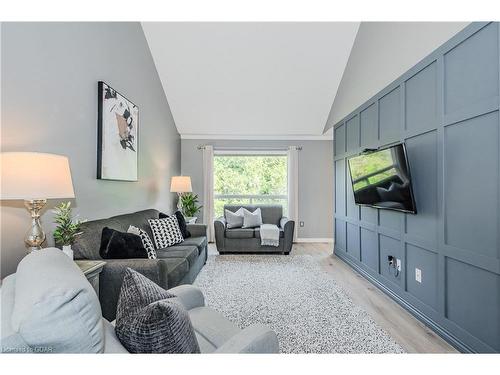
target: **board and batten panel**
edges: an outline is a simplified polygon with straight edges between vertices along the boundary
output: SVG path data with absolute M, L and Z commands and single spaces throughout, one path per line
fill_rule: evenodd
M 369 268 L 373 271 L 377 272 L 378 268 L 377 264 L 379 259 L 378 252 L 378 243 L 377 234 L 373 231 L 369 230 L 365 228 L 361 228 L 360 246 L 361 250 L 361 261 L 365 266 Z
M 384 143 L 388 143 L 396 141 L 401 137 L 401 114 L 400 87 L 397 87 L 379 100 L 379 124 L 380 140 Z
M 345 125 L 341 125 L 343 126 L 337 127 L 334 131 L 334 142 L 335 148 L 334 146 L 335 151 L 335 155 L 340 155 L 344 154 L 346 149 L 345 142 L 346 137 L 345 130 Z
M 451 258 L 446 258 L 446 283 L 447 287 L 446 310 L 446 317 L 467 331 L 474 332 L 474 336 L 483 341 L 492 347 L 499 350 L 500 331 L 500 313 L 498 306 L 500 303 L 500 293 L 494 293 L 499 289 L 500 279 L 499 275 L 481 269 Z
M 406 81 L 405 86 L 405 127 L 408 132 L 419 132 L 436 128 L 438 119 L 437 90 L 437 63 L 434 62 L 429 65 Z
M 360 134 L 361 146 L 364 148 L 370 148 L 376 146 L 378 141 L 378 115 L 376 102 L 367 108 L 360 112 Z
M 351 256 L 360 261 L 360 229 L 358 225 L 347 223 L 347 253 Z
M 498 24 L 493 23 L 484 28 L 474 35 L 460 43 L 444 55 L 445 73 L 444 81 L 445 91 L 444 99 L 445 105 L 445 114 L 466 110 L 478 103 L 498 96 L 499 83 L 498 38 Z
M 483 352 L 500 352 L 500 198 L 499 23 L 473 23 L 350 114 L 335 126 L 335 134 L 344 138 L 338 141 L 343 151 L 335 155 L 335 162 L 340 170 L 341 183 L 336 184 L 340 212 L 336 213 L 341 234 L 335 246 L 336 254 L 396 299 L 412 313 L 462 351 Z M 406 142 L 417 211 L 415 215 L 360 206 L 359 217 L 353 203 L 352 190 L 346 169 L 348 158 L 357 154 L 360 149 L 381 147 L 396 142 Z M 387 257 L 391 255 L 402 260 L 402 271 L 398 274 L 388 267 Z M 346 131 L 346 122 L 359 118 L 359 147 L 356 147 L 357 122 Z M 416 280 L 416 269 L 421 270 L 421 281 Z M 359 260 L 357 254 L 359 237 Z
M 359 116 L 356 115 L 351 119 L 346 122 L 347 131 L 346 138 L 347 152 L 355 151 L 359 148 L 360 138 Z
M 407 291 L 412 295 L 436 311 L 438 310 L 438 255 L 434 252 L 428 250 L 411 244 L 406 244 L 406 268 L 408 271 L 406 275 Z M 421 277 L 420 281 L 417 281 L 416 276 L 416 271 L 417 269 L 421 271 Z
M 406 234 L 415 236 L 436 246 L 438 238 L 438 216 L 439 212 L 438 203 L 438 174 L 437 169 L 438 167 L 437 134 L 436 130 L 407 139 L 406 141 L 408 160 L 410 167 L 415 199 L 418 212 L 416 215 L 406 214 Z
M 495 258 L 498 254 L 497 244 L 499 219 L 498 198 L 499 160 L 498 156 L 499 142 L 499 119 L 497 111 L 454 124 L 446 127 L 444 140 L 445 154 L 444 159 L 445 173 L 444 186 L 445 208 L 445 244 L 469 251 L 475 254 L 479 254 Z

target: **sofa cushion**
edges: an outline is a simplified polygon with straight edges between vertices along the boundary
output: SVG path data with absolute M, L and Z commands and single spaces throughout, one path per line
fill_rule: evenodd
M 227 229 L 225 233 L 226 238 L 237 239 L 254 238 L 254 229 L 252 228 L 245 228 L 247 229 L 241 228 L 237 228 L 235 229 Z
M 243 213 L 243 209 L 241 208 L 234 212 L 225 209 L 224 212 L 224 216 L 226 220 L 226 224 L 227 228 L 231 229 L 236 228 L 240 228 L 243 226 L 244 218 Z
M 194 328 L 195 332 L 204 337 L 212 347 L 218 348 L 232 337 L 239 333 L 241 330 L 236 325 L 214 310 L 208 307 L 198 307 L 193 309 L 189 310 L 189 314 L 193 328 Z
M 176 211 L 174 214 L 178 221 L 179 227 L 181 231 L 183 238 L 189 238 L 191 235 L 187 228 L 187 224 L 184 216 L 180 211 Z M 170 216 L 161 212 L 160 211 L 159 217 L 160 219 L 169 217 Z
M 261 238 L 260 233 L 260 228 L 255 228 L 254 231 L 255 237 L 259 239 Z M 280 238 L 284 238 L 284 232 L 282 228 L 279 228 L 279 236 Z
M 202 254 L 203 249 L 207 247 L 207 237 L 203 236 L 204 237 L 190 237 L 186 239 L 182 242 L 175 247 L 192 246 L 196 246 L 198 250 L 198 255 Z
M 104 348 L 104 353 L 122 353 L 124 354 L 128 352 L 118 339 L 115 332 L 115 328 L 113 324 L 103 318 L 104 334 L 105 341 Z
M 280 225 L 280 221 L 283 216 L 283 209 L 281 205 L 267 205 L 261 204 L 263 205 L 225 205 L 224 208 L 230 210 L 231 212 L 235 212 L 242 207 L 246 209 L 251 212 L 254 212 L 257 207 L 261 209 L 262 220 L 264 224 L 269 224 Z
M 261 210 L 262 209 L 258 208 L 251 212 L 245 209 L 243 209 L 243 214 L 244 218 L 243 227 L 241 228 L 253 228 L 258 227 L 263 224 L 262 219 Z
M 152 233 L 147 220 L 153 218 L 158 218 L 159 212 L 153 209 L 150 209 L 124 215 L 120 215 L 105 219 L 93 220 L 82 223 L 81 229 L 82 234 L 77 237 L 72 247 L 74 251 L 75 259 L 101 259 L 99 253 L 102 229 L 106 227 L 120 231 L 126 232 L 131 224 L 146 231 L 152 239 Z
M 135 234 L 140 237 L 144 248 L 146 249 L 148 259 L 157 259 L 157 257 L 156 250 L 152 241 L 150 237 L 146 231 L 135 226 L 131 225 L 130 225 L 126 233 L 130 233 Z
M 193 266 L 199 254 L 196 246 L 173 246 L 171 247 L 157 250 L 157 254 L 158 258 L 162 259 L 171 258 L 182 258 L 188 261 L 190 267 Z
M 153 232 L 153 236 L 156 248 L 159 249 L 164 248 L 175 245 L 183 241 L 183 237 L 177 219 L 174 215 L 169 217 L 160 219 L 150 219 L 149 222 L 151 229 Z
M 167 281 L 168 289 L 179 285 L 182 280 L 186 275 L 189 271 L 190 268 L 188 260 L 185 258 L 163 258 L 162 261 L 166 263 L 167 269 Z
M 13 331 L 18 332 L 30 347 L 40 347 L 51 348 L 52 353 L 99 353 L 104 351 L 104 332 L 100 305 L 96 293 L 79 268 L 72 260 L 56 248 L 49 248 L 29 254 L 19 263 L 16 274 L 14 308 L 12 312 L 11 323 Z
M 105 227 L 102 231 L 101 242 L 99 254 L 104 259 L 118 259 L 141 258 L 148 258 L 148 253 L 143 244 L 141 237 L 133 233 L 126 233 Z
M 200 351 L 188 313 L 181 303 L 175 299 L 173 294 L 162 288 L 141 274 L 129 268 L 126 271 L 120 293 L 117 310 L 116 326 L 115 331 L 120 341 L 129 352 L 136 353 L 199 353 Z

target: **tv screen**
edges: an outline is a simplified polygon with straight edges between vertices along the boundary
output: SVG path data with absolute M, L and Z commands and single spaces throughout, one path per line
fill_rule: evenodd
M 348 159 L 349 168 L 351 177 L 352 187 L 354 194 L 355 203 L 359 205 L 366 205 L 378 208 L 397 210 L 412 213 L 416 213 L 416 209 L 405 145 L 402 143 L 390 147 L 372 151 L 368 151 Z

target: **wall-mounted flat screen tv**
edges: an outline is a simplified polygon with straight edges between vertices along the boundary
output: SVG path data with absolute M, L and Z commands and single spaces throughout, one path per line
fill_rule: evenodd
M 416 207 L 412 188 L 412 184 L 405 144 L 401 143 L 390 147 L 366 151 L 361 154 L 349 158 L 348 161 L 355 203 L 359 205 L 363 205 L 372 206 L 378 208 L 396 210 L 416 214 Z

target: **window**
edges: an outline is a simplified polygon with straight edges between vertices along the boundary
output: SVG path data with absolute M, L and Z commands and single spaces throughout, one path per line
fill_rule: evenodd
M 228 204 L 282 204 L 285 215 L 287 211 L 287 155 L 283 153 L 277 154 L 226 154 L 222 153 L 214 155 L 214 211 L 215 217 L 223 216 L 223 205 Z

